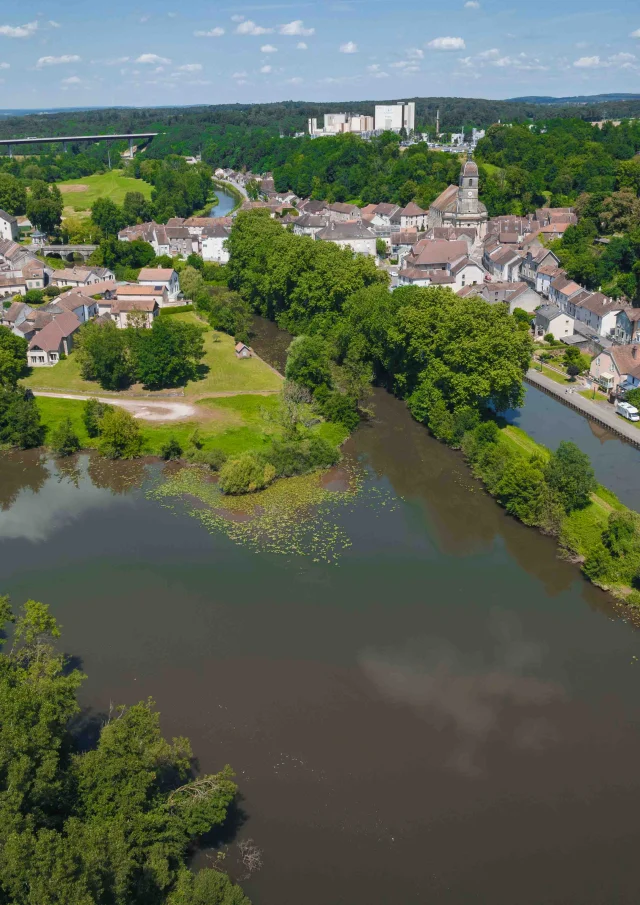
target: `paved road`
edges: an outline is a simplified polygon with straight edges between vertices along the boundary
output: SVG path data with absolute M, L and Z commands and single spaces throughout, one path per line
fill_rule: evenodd
M 615 413 L 613 406 L 607 403 L 599 403 L 583 397 L 577 392 L 578 388 L 585 389 L 578 384 L 575 391 L 569 390 L 535 369 L 530 368 L 526 375 L 529 382 L 551 393 L 561 402 L 577 410 L 582 414 L 606 426 L 613 432 L 633 442 L 635 446 L 640 446 L 640 428 L 636 427 Z

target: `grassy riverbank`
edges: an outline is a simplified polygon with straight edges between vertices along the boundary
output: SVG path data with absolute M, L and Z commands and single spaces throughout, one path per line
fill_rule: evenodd
M 225 191 L 234 198 L 235 202 L 236 202 L 229 214 L 230 215 L 238 209 L 246 199 L 242 192 L 229 183 L 214 179 L 212 181 L 214 188 Z
M 567 513 L 550 512 L 542 507 L 536 508 L 535 497 L 540 491 L 539 479 L 553 454 L 514 425 L 506 425 L 501 428 L 490 451 L 479 449 L 473 432 L 464 436 L 463 447 L 467 459 L 475 475 L 480 478 L 490 494 L 515 517 L 527 524 L 557 536 L 560 548 L 567 556 L 576 560 L 589 580 L 630 604 L 640 605 L 640 593 L 635 589 L 640 571 L 640 515 L 622 504 L 612 492 L 598 483 L 585 504 Z

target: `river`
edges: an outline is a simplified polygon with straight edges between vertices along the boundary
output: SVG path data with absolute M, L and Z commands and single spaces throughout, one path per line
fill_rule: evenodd
M 166 736 L 188 735 L 204 772 L 232 763 L 242 792 L 237 839 L 251 837 L 263 852 L 263 868 L 243 885 L 256 905 L 387 905 L 391 902 L 513 905 L 635 903 L 640 792 L 639 638 L 632 626 L 618 616 L 606 594 L 585 582 L 576 567 L 557 558 L 555 543 L 509 518 L 474 482 L 460 456 L 432 439 L 389 394 L 375 391 L 376 416 L 347 442 L 344 455 L 365 470 L 365 489 L 378 488 L 385 502 L 373 508 L 365 493 L 339 512 L 338 520 L 353 542 L 335 566 L 300 557 L 251 552 L 222 535 L 206 533 L 197 520 L 147 498 L 139 482 L 161 466 L 105 463 L 80 455 L 75 472 L 64 473 L 34 452 L 0 459 L 0 569 L 2 593 L 45 600 L 62 624 L 64 645 L 89 676 L 81 692 L 83 705 L 96 711 L 154 696 Z M 610 462 L 624 444 L 596 440 L 594 448 Z M 550 446 L 567 434 L 570 412 L 557 405 L 561 434 L 546 439 Z
M 216 218 L 228 216 L 234 208 L 236 204 L 236 200 L 227 190 L 217 187 L 215 193 L 218 199 L 218 204 L 211 208 L 210 216 Z

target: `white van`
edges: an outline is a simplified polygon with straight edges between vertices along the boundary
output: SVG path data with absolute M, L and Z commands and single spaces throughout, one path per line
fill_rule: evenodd
M 617 401 L 615 407 L 616 413 L 628 420 L 634 422 L 640 421 L 640 414 L 637 408 L 629 403 L 621 401 Z

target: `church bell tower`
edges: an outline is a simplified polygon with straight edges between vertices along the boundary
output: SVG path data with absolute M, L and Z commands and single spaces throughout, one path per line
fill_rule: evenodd
M 461 171 L 458 194 L 457 211 L 458 215 L 477 215 L 479 212 L 479 175 L 477 165 L 472 160 L 467 160 L 464 165 Z

